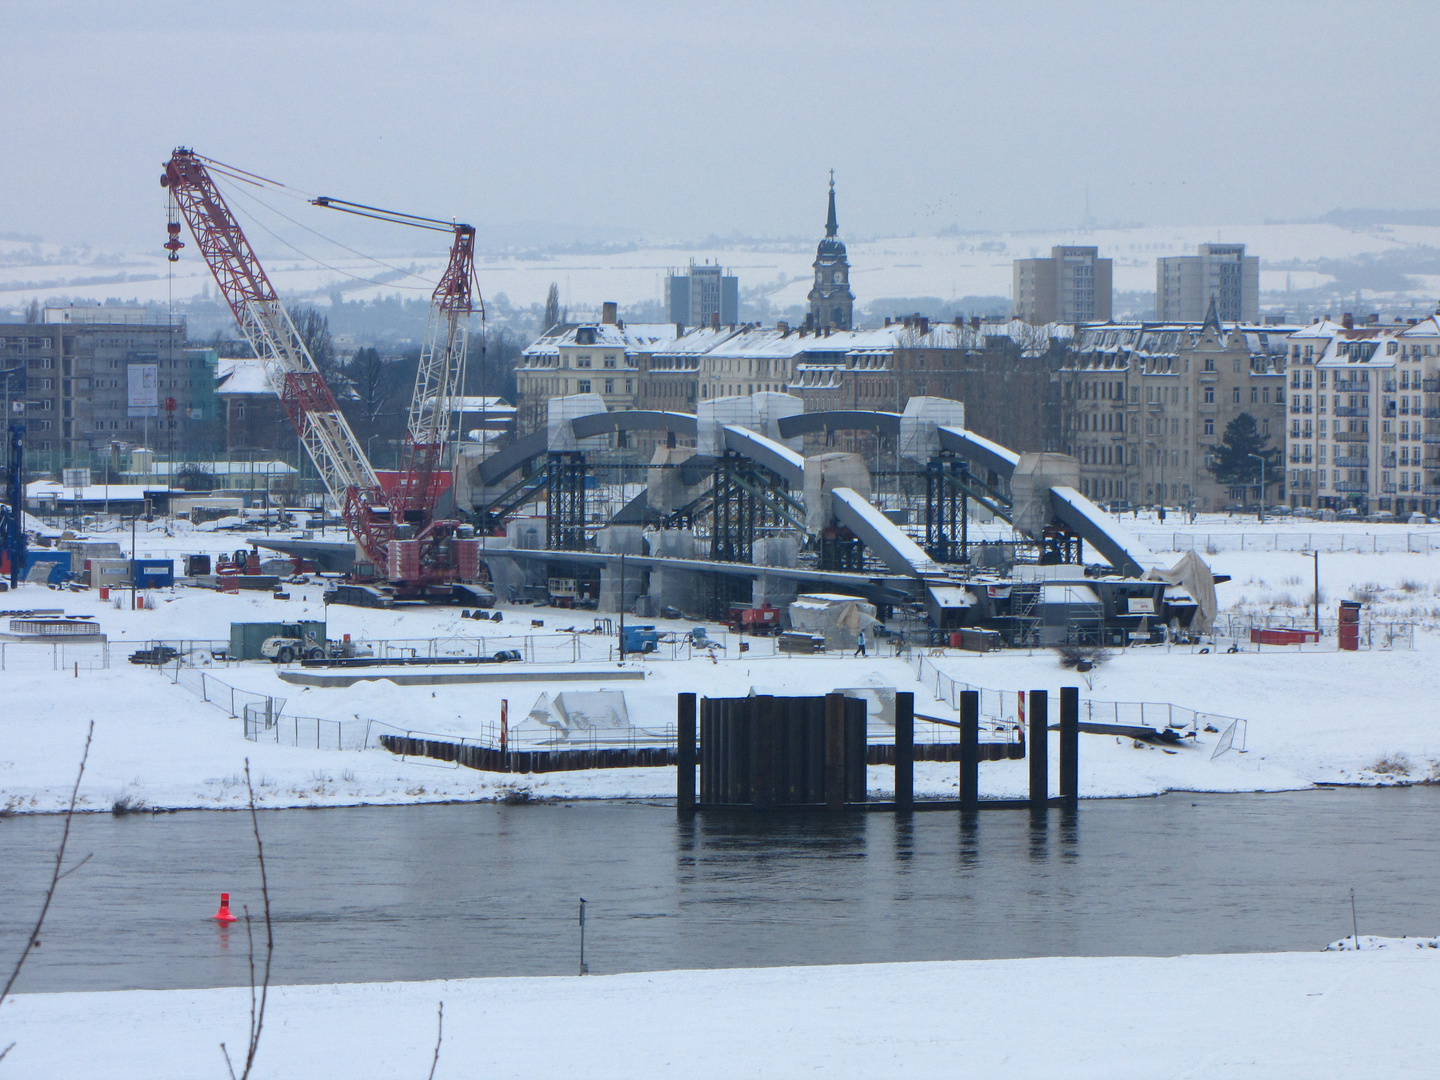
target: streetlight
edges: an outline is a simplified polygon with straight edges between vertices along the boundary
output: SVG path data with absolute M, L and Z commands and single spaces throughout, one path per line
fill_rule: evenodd
M 1318 549 L 1310 553 L 1314 563 L 1314 592 L 1313 596 L 1314 610 L 1314 628 L 1318 639 L 1320 624 L 1319 606 L 1320 600 L 1319 591 L 1318 558 L 1319 553 Z
M 1265 471 L 1266 461 L 1264 456 L 1251 453 L 1247 455 L 1248 458 L 1258 460 L 1261 465 L 1260 503 L 1259 503 L 1257 521 L 1264 524 L 1264 503 L 1266 494 Z
M 1168 455 L 1165 449 L 1158 444 L 1147 440 L 1146 445 L 1157 450 L 1160 461 L 1160 496 L 1158 517 L 1162 524 L 1165 518 L 1165 500 L 1166 492 L 1164 476 L 1165 466 L 1165 460 Z

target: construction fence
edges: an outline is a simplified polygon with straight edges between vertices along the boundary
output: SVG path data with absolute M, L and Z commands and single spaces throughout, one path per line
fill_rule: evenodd
M 1265 532 L 1249 530 L 1212 533 L 1172 532 L 1140 532 L 1138 538 L 1154 551 L 1184 552 L 1193 550 L 1205 554 L 1217 554 L 1223 552 L 1307 552 L 1411 553 L 1424 554 L 1440 553 L 1440 533 L 1416 532 L 1343 533 L 1321 532 Z
M 0 641 L 0 672 L 43 671 L 70 672 L 105 670 L 110 666 L 109 642 L 68 642 L 56 640 L 37 641 Z

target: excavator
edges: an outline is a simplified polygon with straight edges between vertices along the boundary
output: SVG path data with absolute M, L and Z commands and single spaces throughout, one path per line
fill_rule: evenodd
M 181 147 L 174 150 L 160 179 L 171 200 L 165 247 L 172 262 L 179 259 L 182 216 L 247 342 L 264 366 L 268 378 L 356 545 L 355 593 L 379 602 L 412 601 L 490 606 L 494 599 L 480 555 L 480 543 L 472 526 L 439 513 L 444 487 L 444 459 L 464 378 L 471 314 L 484 311 L 474 271 L 475 227 L 326 197 L 309 200 L 316 205 L 389 222 L 453 234 L 448 264 L 434 291 L 398 468 L 391 483 L 384 483 L 372 466 L 211 173 L 253 185 L 275 183 Z

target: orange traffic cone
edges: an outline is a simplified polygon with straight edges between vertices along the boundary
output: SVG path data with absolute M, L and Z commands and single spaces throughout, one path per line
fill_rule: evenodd
M 215 921 L 225 924 L 231 923 L 237 921 L 237 917 L 233 915 L 230 909 L 230 893 L 222 893 L 221 896 L 219 909 L 213 917 Z

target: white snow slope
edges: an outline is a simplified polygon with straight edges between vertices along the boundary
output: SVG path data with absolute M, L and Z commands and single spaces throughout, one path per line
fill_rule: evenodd
M 1127 958 L 1070 958 L 666 972 L 573 978 L 528 978 L 279 987 L 272 989 L 255 1076 L 361 1080 L 426 1075 L 434 1052 L 437 1004 L 444 1002 L 444 1036 L 435 1077 L 594 1079 L 858 1077 L 1152 1080 L 1157 1077 L 1334 1079 L 1433 1077 L 1440 1039 L 1432 1014 L 1440 989 L 1440 953 L 1420 950 Z M 5 1065 L 9 1075 L 36 1080 L 103 1076 L 111 1080 L 165 1080 L 224 1074 L 218 1043 L 244 1050 L 250 993 L 238 989 L 37 994 L 17 997 L 0 1009 L 0 1043 L 17 1042 Z

